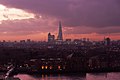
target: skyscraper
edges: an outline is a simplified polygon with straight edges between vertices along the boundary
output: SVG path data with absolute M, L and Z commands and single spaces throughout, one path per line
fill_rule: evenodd
M 109 46 L 111 41 L 112 40 L 108 37 L 107 39 L 106 37 L 104 42 L 106 46 Z
M 63 41 L 62 30 L 62 25 L 60 21 L 59 23 L 59 30 L 57 38 L 58 41 Z
M 53 35 L 50 34 L 52 33 L 48 33 L 48 42 L 54 42 L 55 40 L 55 36 Z

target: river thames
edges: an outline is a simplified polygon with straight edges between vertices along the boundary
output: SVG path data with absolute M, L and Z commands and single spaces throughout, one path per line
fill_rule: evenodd
M 22 80 L 120 80 L 120 72 L 113 72 L 109 73 L 88 73 L 84 75 L 78 74 L 63 75 L 58 74 L 56 75 L 51 75 L 53 74 L 49 75 L 37 75 L 39 74 L 35 75 L 21 74 L 16 75 L 15 77 L 18 77 Z

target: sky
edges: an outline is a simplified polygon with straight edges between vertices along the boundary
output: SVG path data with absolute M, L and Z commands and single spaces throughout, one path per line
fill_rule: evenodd
M 29 39 L 41 41 L 47 40 L 47 35 L 49 31 L 57 37 L 58 31 L 58 22 L 60 21 L 62 22 L 63 34 L 64 39 L 70 38 L 75 39 L 85 38 L 89 38 L 92 40 L 103 40 L 105 36 L 106 37 L 110 37 L 112 40 L 116 40 L 120 39 L 120 0 L 0 0 L 0 40 L 16 40 Z

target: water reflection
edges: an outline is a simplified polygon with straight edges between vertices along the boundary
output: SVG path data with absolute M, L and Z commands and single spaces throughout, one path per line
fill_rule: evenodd
M 108 73 L 107 76 L 107 80 L 120 80 L 120 72 L 115 72 L 117 73 Z
M 86 79 L 87 80 L 120 80 L 120 72 L 112 72 L 110 73 L 97 73 L 87 74 Z
M 22 80 L 86 80 L 86 78 L 85 74 L 83 75 L 79 74 L 81 75 L 78 74 L 74 74 L 64 75 L 56 74 L 58 75 L 51 75 L 53 74 L 47 75 L 33 75 L 23 74 L 19 74 L 16 76 L 14 77 L 18 77 Z
M 87 80 L 106 80 L 107 78 L 107 73 L 89 73 L 91 74 L 87 74 L 86 79 Z
M 22 80 L 120 80 L 120 72 L 116 73 L 88 73 L 85 75 L 77 74 L 63 75 L 58 74 L 56 75 L 51 75 L 53 74 L 47 75 L 34 75 L 20 74 L 15 77 L 18 77 Z

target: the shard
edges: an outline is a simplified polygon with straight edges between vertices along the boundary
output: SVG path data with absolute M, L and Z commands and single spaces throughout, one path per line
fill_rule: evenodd
M 63 41 L 62 30 L 62 25 L 60 21 L 59 23 L 59 30 L 57 38 L 58 41 Z

